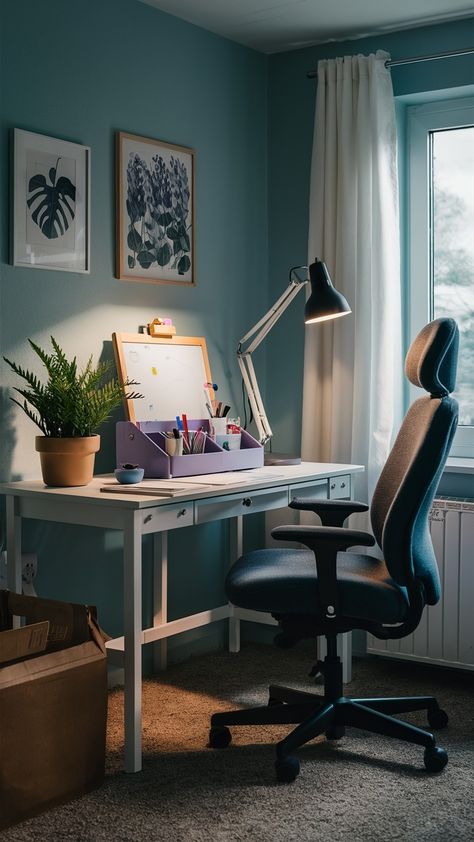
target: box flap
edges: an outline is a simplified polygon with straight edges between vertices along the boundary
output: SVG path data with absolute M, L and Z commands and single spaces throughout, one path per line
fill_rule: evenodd
M 27 624 L 49 620 L 49 629 L 47 645 L 47 651 L 54 651 L 77 645 L 90 640 L 90 612 L 87 606 L 42 598 L 22 595 L 7 591 L 0 591 L 0 630 L 12 628 L 12 620 L 13 616 L 25 617 Z
M 106 654 L 97 647 L 96 642 L 91 640 L 85 643 L 59 651 L 46 653 L 34 658 L 21 660 L 0 669 L 0 692 L 3 692 L 6 688 L 30 682 L 55 681 L 61 674 L 73 669 L 81 668 L 86 664 L 94 662 L 106 661 Z
M 47 642 L 49 627 L 49 621 L 43 621 L 19 628 L 0 632 L 0 666 L 10 662 L 29 657 L 45 650 Z

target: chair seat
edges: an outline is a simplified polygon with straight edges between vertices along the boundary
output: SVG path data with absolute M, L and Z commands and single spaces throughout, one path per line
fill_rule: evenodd
M 227 577 L 226 588 L 230 601 L 240 607 L 271 613 L 318 615 L 318 580 L 314 555 L 307 549 L 282 549 L 259 550 L 245 554 L 233 565 Z M 340 552 L 337 559 L 337 570 L 341 615 L 384 624 L 398 623 L 403 621 L 409 608 L 409 604 L 405 588 L 397 584 L 390 576 L 384 561 L 368 556 L 354 553 Z

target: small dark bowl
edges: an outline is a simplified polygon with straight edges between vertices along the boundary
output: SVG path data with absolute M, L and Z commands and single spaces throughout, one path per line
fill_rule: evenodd
M 136 466 L 130 468 L 120 467 L 115 469 L 114 473 L 116 478 L 119 483 L 124 484 L 133 484 L 138 483 L 142 481 L 144 476 L 144 468 Z

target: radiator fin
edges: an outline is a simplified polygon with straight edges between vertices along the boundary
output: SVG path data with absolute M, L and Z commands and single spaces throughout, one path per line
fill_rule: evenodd
M 438 605 L 428 607 L 414 633 L 400 640 L 381 641 L 368 634 L 367 652 L 389 657 L 409 659 L 467 669 L 474 669 L 474 498 L 438 497 L 433 503 L 430 513 L 430 532 L 439 569 L 443 595 Z

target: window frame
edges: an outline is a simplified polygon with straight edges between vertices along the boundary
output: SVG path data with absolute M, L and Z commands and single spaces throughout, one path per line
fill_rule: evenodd
M 437 101 L 419 105 L 412 105 L 407 107 L 407 138 L 408 144 L 407 167 L 408 210 L 407 242 L 409 255 L 408 264 L 408 329 L 410 342 L 432 317 L 431 261 L 431 192 L 431 133 L 435 131 L 474 125 L 474 96 L 450 101 Z M 451 450 L 451 456 L 474 458 L 474 426 L 458 427 Z M 410 388 L 410 399 L 416 396 L 415 386 Z M 421 278 L 426 278 L 427 283 L 416 282 Z

